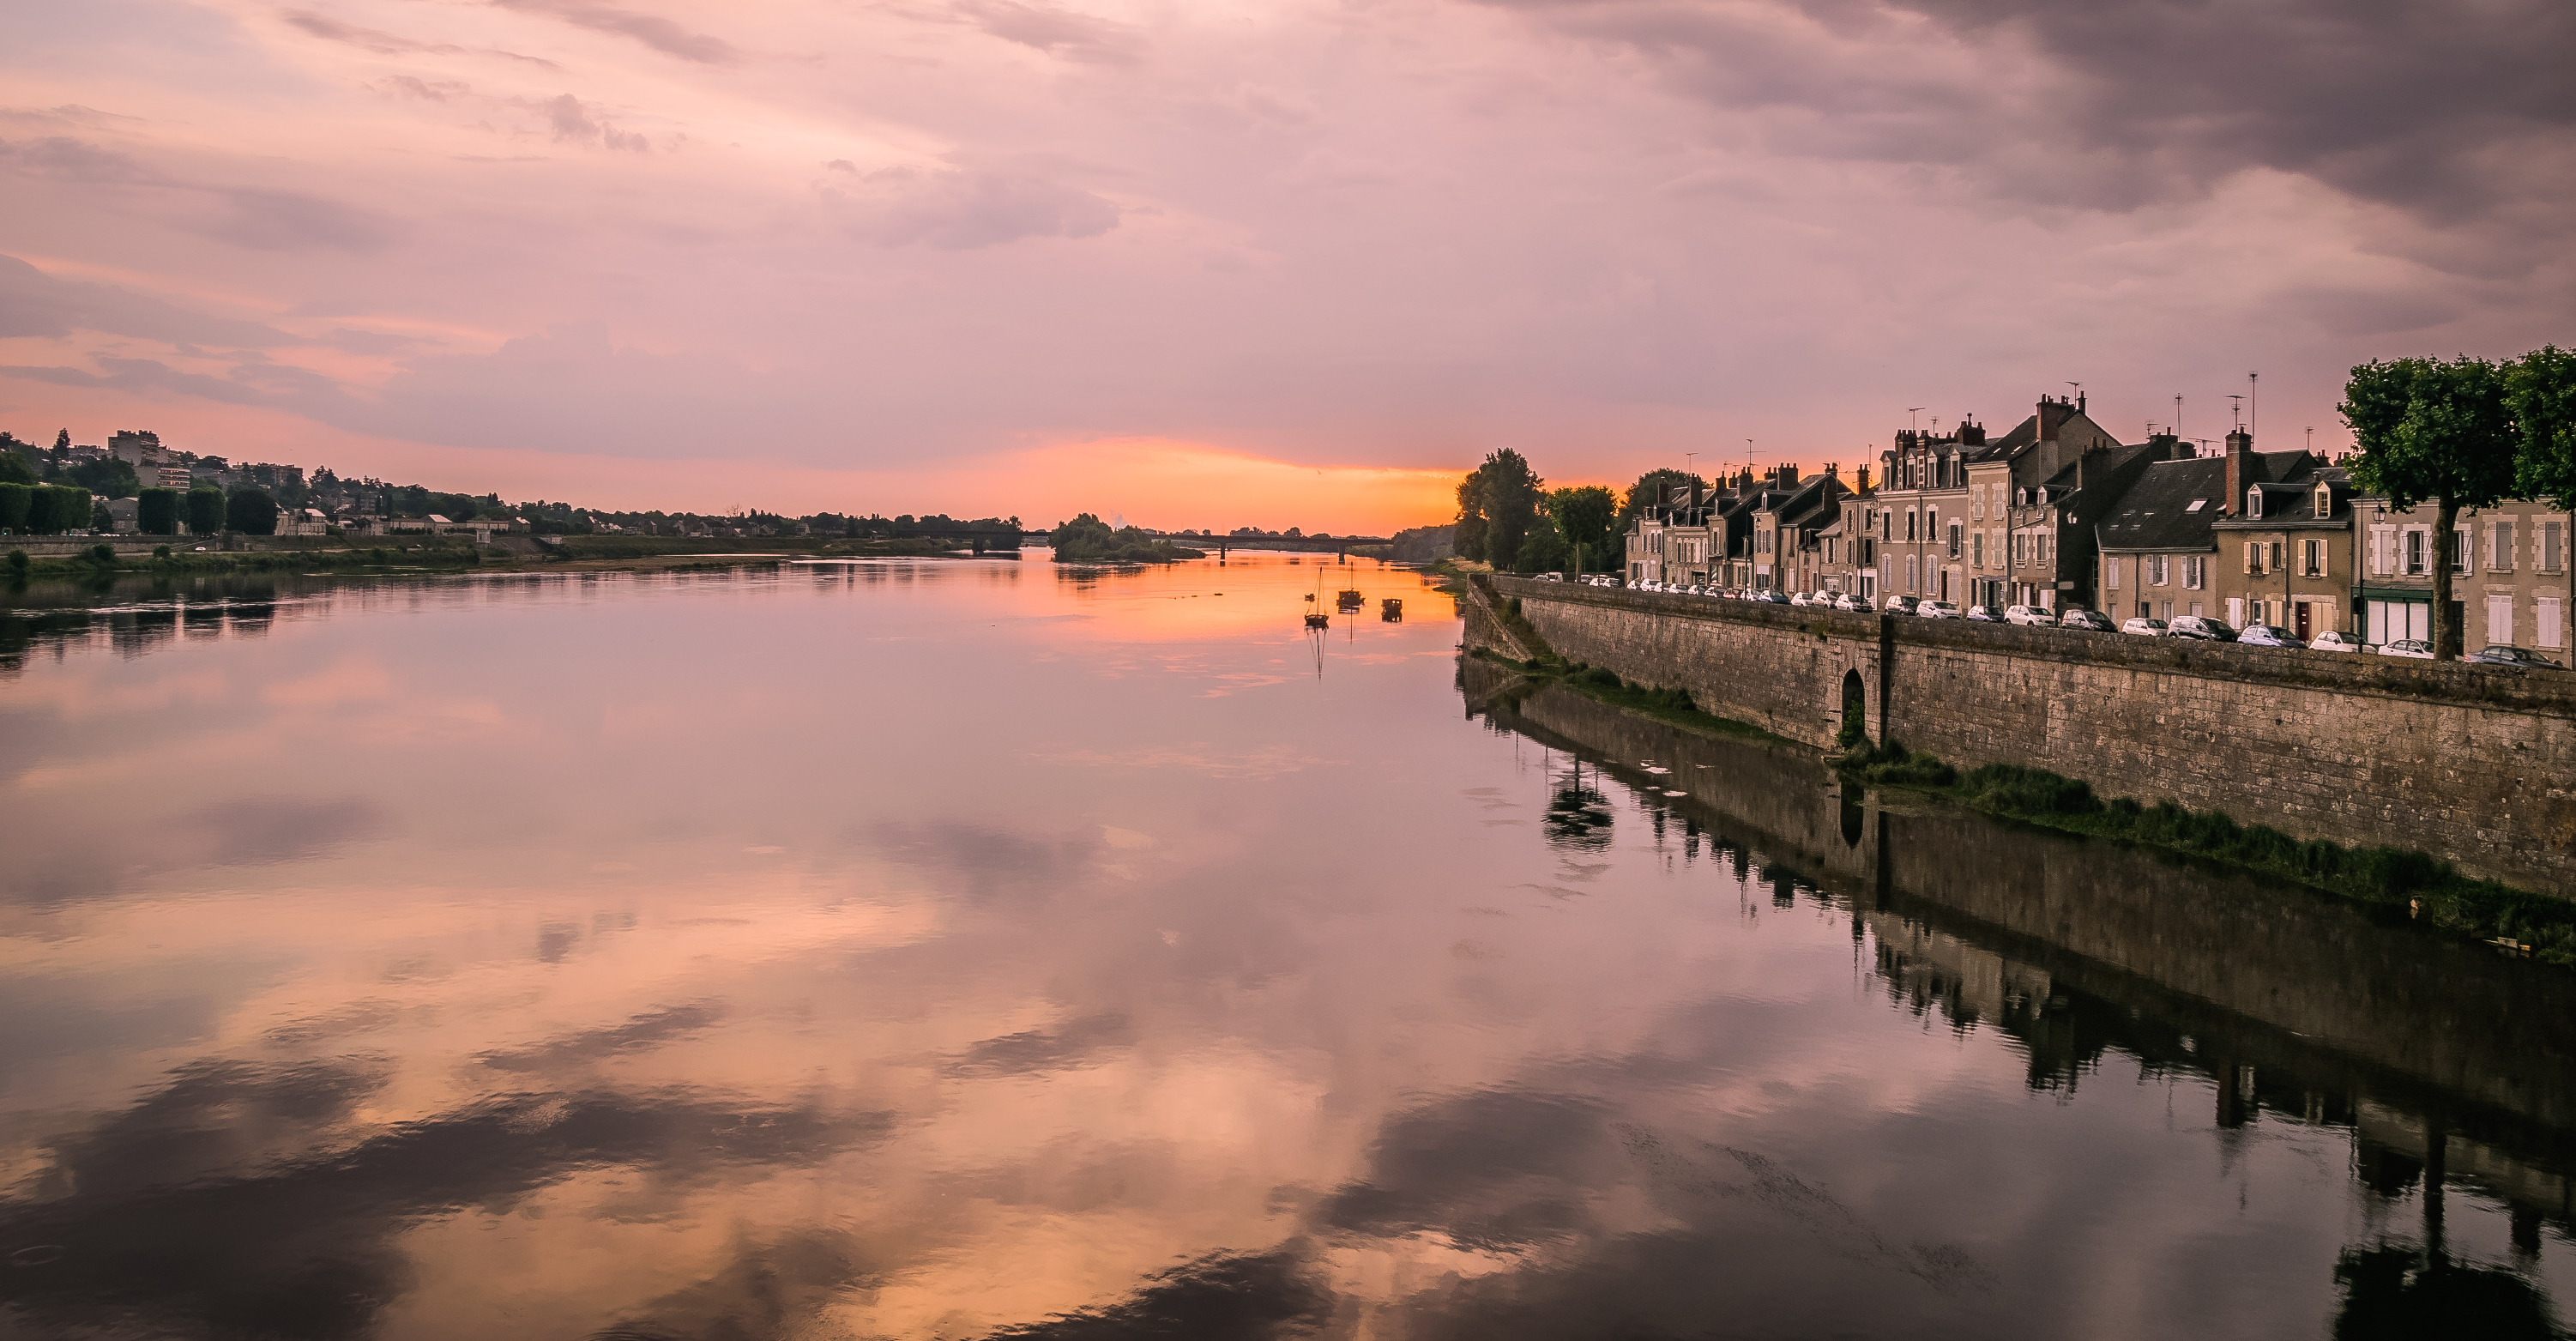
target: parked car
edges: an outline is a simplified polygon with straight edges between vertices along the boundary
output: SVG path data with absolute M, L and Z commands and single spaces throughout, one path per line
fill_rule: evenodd
M 1970 622 L 1993 623 L 2004 622 L 2004 615 L 1993 606 L 1981 604 L 1975 604 L 1964 608 L 1963 618 Z
M 2019 626 L 2039 626 L 2054 625 L 2054 616 L 2043 607 L 2017 604 L 2008 607 L 2004 612 L 2004 622 Z
M 2257 624 L 2248 626 L 2238 633 L 2237 641 L 2242 645 L 2302 649 L 2307 645 L 2297 638 L 2292 631 L 2284 627 Z
M 2530 650 L 2508 645 L 2490 645 L 2461 658 L 2465 662 L 2476 664 L 2560 668 L 2560 663 Z
M 2122 634 L 2145 636 L 2165 636 L 2168 630 L 2166 622 L 2160 619 L 2145 617 L 2133 617 L 2124 621 L 2120 629 Z
M 1537 580 L 1555 582 L 1564 581 L 1561 572 L 1547 571 L 1536 574 Z
M 1873 603 L 1868 598 L 1848 593 L 1844 593 L 1836 597 L 1833 603 L 1835 609 L 1857 613 L 1869 613 L 1874 611 Z
M 1940 600 L 1925 600 L 1917 603 L 1914 612 L 1919 617 L 1941 619 L 1951 619 L 1960 617 L 1959 607 L 1949 602 Z
M 2115 627 L 2109 617 L 2097 611 L 2081 608 L 2070 608 L 2060 614 L 2056 624 L 2061 628 L 2092 632 L 2115 632 Z
M 1810 598 L 1806 592 L 1796 592 L 1789 595 L 1789 605 L 1803 607 L 1810 604 Z
M 2380 648 L 2380 655 L 2418 659 L 2434 659 L 2434 652 L 2430 641 L 2419 639 L 2395 640 L 2384 644 Z
M 2236 641 L 2236 632 L 2224 619 L 2213 619 L 2206 615 L 2175 615 L 2172 623 L 2165 626 L 2165 636 L 2169 638 L 2187 638 L 2206 643 L 2231 643 Z
M 1777 590 L 1763 589 L 1751 592 L 1747 599 L 1756 603 L 1787 605 L 1789 599 Z
M 1888 614 L 1912 615 L 1919 603 L 1913 596 L 1891 595 L 1882 603 L 1882 609 Z
M 2355 653 L 2365 651 L 2364 646 L 2350 635 L 2337 630 L 2326 630 L 2317 634 L 2308 644 L 2310 650 Z

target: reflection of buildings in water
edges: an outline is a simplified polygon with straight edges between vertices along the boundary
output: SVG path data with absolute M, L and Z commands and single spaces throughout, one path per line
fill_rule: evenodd
M 1470 670 L 1461 691 L 1485 691 L 1487 721 L 1604 766 L 1646 757 L 1693 769 L 1692 797 L 1669 801 L 1643 779 L 1632 780 L 1640 807 L 1683 817 L 1783 906 L 1803 896 L 1852 916 L 1854 938 L 1875 943 L 1865 962 L 1899 1008 L 1998 1031 L 2024 1054 L 2031 1089 L 2066 1094 L 2110 1063 L 2136 1064 L 2143 1079 L 2202 1076 L 2210 1082 L 2210 1130 L 2223 1135 L 2271 1121 L 2342 1136 L 2370 1230 L 2336 1268 L 2347 1299 L 2337 1336 L 2423 1335 L 2380 1325 L 2432 1309 L 2484 1336 L 2547 1335 L 2546 1302 L 2526 1277 L 2542 1251 L 2544 1225 L 2576 1235 L 2576 1097 L 2569 1088 L 2576 983 L 2378 920 L 2355 906 L 2137 850 L 2020 829 L 1965 812 L 1901 813 L 1847 795 L 1813 756 L 1688 735 L 1556 688 L 1508 696 Z M 2490 1268 L 2458 1258 L 2441 1231 L 2445 1192 L 2506 1213 L 2516 1262 Z
M 1858 915 L 1876 944 L 1876 969 L 1887 982 L 1892 997 L 1919 1016 L 1936 1007 L 1958 1025 L 2003 1021 L 2009 1015 L 2026 1018 L 2051 999 L 2050 976 L 2043 970 L 2031 969 L 1949 935 L 1873 910 Z

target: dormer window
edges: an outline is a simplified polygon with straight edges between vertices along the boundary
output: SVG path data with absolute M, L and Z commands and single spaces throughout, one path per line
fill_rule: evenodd
M 2263 515 L 2261 490 L 2258 486 L 2248 488 L 2245 509 L 2245 515 L 2250 518 L 2259 518 Z
M 2331 516 L 2332 504 L 2330 487 L 2320 487 L 2315 491 L 2314 502 L 2314 516 L 2318 519 L 2327 519 Z
M 2015 506 L 2027 506 L 2029 502 L 2029 489 L 2015 489 Z

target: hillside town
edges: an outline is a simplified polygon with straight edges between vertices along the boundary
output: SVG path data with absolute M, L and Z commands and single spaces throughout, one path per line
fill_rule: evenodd
M 2071 610 L 2095 610 L 2117 622 L 2198 617 L 2285 630 L 2303 644 L 2330 632 L 2378 647 L 2432 638 L 2436 510 L 2429 500 L 2404 508 L 2357 485 L 2347 464 L 2305 449 L 2263 452 L 2242 425 L 2210 448 L 2167 432 L 2128 444 L 2091 418 L 2080 395 L 2042 398 L 2028 417 L 1998 436 L 1966 415 L 1951 430 L 1898 430 L 1872 470 L 1804 472 L 1795 464 L 1735 472 L 1711 484 L 1684 478 L 1631 505 L 1624 541 L 1624 581 L 1856 603 L 2026 609 L 2054 620 Z M 2454 605 L 2467 648 L 2517 647 L 2562 660 L 2570 643 L 2569 513 L 2545 501 L 2509 501 L 2460 512 L 2451 546 Z

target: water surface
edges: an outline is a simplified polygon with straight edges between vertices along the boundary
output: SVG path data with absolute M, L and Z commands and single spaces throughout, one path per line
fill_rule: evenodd
M 2549 1335 L 2569 1289 L 2576 1007 L 2563 976 L 2219 871 L 1842 791 L 1807 754 L 1682 736 L 1461 656 L 1450 601 L 1406 571 L 1262 556 L 1087 576 L 1038 562 L 858 563 L 700 574 L 264 580 L 23 593 L 0 622 L 0 1254 L 0 1335 L 111 1337 L 2251 1337 L 2418 1334 L 2426 1316 L 2490 1335 Z M 1369 605 L 1313 639 L 1297 618 L 1317 588 L 1358 587 Z

